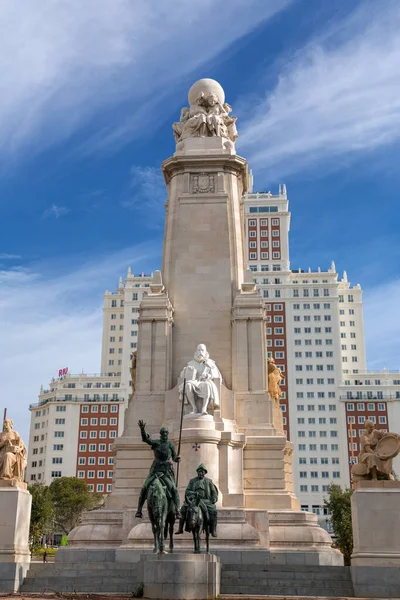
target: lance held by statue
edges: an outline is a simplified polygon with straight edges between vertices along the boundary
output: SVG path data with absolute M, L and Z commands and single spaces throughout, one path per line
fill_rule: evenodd
M 205 529 L 207 528 L 213 537 L 217 537 L 216 526 L 217 528 L 217 510 L 215 505 L 218 500 L 218 489 L 210 478 L 205 477 L 208 469 L 201 463 L 197 469 L 197 477 L 190 480 L 185 492 L 185 501 L 181 508 L 181 517 L 178 531 L 176 533 L 177 535 L 182 534 L 184 529 L 189 532 L 193 530 L 192 524 L 189 517 L 190 513 L 194 506 L 198 506 L 202 514 Z
M 135 517 L 142 518 L 142 511 L 144 503 L 147 497 L 148 489 L 157 477 L 165 487 L 170 498 L 174 506 L 173 507 L 177 518 L 181 517 L 179 509 L 180 503 L 179 494 L 176 486 L 174 472 L 171 460 L 177 463 L 182 459 L 176 454 L 174 443 L 168 440 L 169 431 L 165 426 L 160 429 L 160 440 L 153 440 L 146 431 L 146 424 L 140 419 L 138 423 L 141 433 L 142 441 L 148 444 L 152 449 L 154 453 L 154 459 L 147 478 L 140 493 L 137 511 Z

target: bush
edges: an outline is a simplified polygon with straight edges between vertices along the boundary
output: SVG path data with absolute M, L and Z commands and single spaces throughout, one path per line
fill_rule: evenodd
M 344 565 L 349 566 L 351 562 L 351 556 L 353 549 L 352 520 L 351 517 L 351 497 L 354 490 L 346 488 L 343 491 L 339 485 L 331 484 L 329 487 L 328 498 L 324 503 L 325 508 L 327 509 L 331 517 L 331 522 L 333 531 L 335 538 L 335 544 L 343 554 L 344 558 Z

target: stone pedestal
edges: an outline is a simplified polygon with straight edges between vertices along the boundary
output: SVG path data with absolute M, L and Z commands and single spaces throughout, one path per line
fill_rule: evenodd
M 356 485 L 356 490 L 352 497 L 352 519 L 354 547 L 351 564 L 354 589 L 356 596 L 373 597 L 400 597 L 400 482 L 394 481 L 359 481 Z
M 0 481 L 0 592 L 14 592 L 18 591 L 30 566 L 29 530 L 31 507 L 31 495 L 26 489 L 26 484 Z
M 185 554 L 163 555 L 143 554 L 140 561 L 143 570 L 144 598 L 166 600 L 211 600 L 217 598 L 220 592 L 220 562 L 217 556 L 209 554 Z

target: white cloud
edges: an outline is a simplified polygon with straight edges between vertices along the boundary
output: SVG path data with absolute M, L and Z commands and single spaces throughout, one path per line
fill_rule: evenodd
M 140 215 L 145 223 L 151 228 L 158 228 L 162 226 L 164 221 L 165 211 L 164 204 L 167 199 L 167 193 L 164 180 L 161 169 L 148 166 L 144 167 L 136 166 L 131 167 L 131 174 L 130 191 L 129 196 L 121 201 L 122 206 L 133 211 Z
M 252 103 L 255 108 L 241 129 L 238 143 L 240 150 L 260 172 L 265 180 L 301 170 L 331 160 L 329 169 L 340 156 L 350 158 L 360 153 L 367 152 L 400 140 L 400 3 L 394 0 L 388 0 L 383 7 L 381 3 L 365 1 L 358 10 L 343 22 L 334 26 L 323 38 L 316 39 L 289 61 L 280 74 L 276 87 Z
M 20 255 L 5 253 L 0 253 L 0 260 L 16 260 L 21 258 L 21 256 Z
M 381 369 L 385 368 L 396 370 L 400 370 L 400 319 L 399 315 L 400 297 L 400 279 L 397 279 L 364 291 L 364 316 L 367 350 L 367 363 L 368 369 Z
M 58 206 L 54 204 L 51 205 L 51 206 L 46 209 L 43 213 L 43 218 L 46 218 L 53 217 L 57 219 L 65 215 L 69 212 L 69 208 L 62 206 Z
M 63 266 L 43 263 L 29 269 L 20 268 L 0 271 L 0 318 L 1 326 L 0 347 L 0 363 L 2 367 L 2 406 L 8 408 L 9 414 L 15 421 L 16 427 L 27 441 L 30 415 L 28 408 L 29 404 L 36 402 L 41 383 L 46 387 L 51 377 L 55 375 L 60 367 L 68 367 L 71 373 L 88 372 L 99 372 L 100 366 L 102 319 L 102 299 L 105 288 L 115 289 L 119 275 L 124 275 L 129 264 L 135 271 L 135 266 L 157 265 L 158 258 L 149 246 L 136 246 L 103 257 L 99 257 L 77 267 L 71 265 L 78 259 L 68 256 L 69 270 L 61 271 Z
M 40 5 L 22 0 L 2 0 L 0 15 L 0 146 L 2 154 L 8 158 L 20 156 L 21 150 L 35 152 L 70 136 L 106 108 L 114 108 L 106 115 L 110 126 L 95 142 L 117 143 L 154 120 L 159 123 L 165 117 L 165 109 L 150 110 L 155 97 L 176 91 L 183 76 L 198 68 L 260 23 L 286 7 L 293 0 L 232 0 L 228 7 L 223 0 L 203 0 L 199 4 L 183 0 L 134 0 L 87 0 L 81 2 L 42 0 Z M 121 112 L 114 107 L 124 103 L 125 112 L 129 101 L 130 118 L 121 124 Z

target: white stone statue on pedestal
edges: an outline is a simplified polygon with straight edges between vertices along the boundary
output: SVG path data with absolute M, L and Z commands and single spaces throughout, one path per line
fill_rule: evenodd
M 215 380 L 220 383 L 222 379 L 221 374 L 214 361 L 210 359 L 205 344 L 199 344 L 196 350 L 194 357 L 181 372 L 179 389 L 180 399 L 191 406 L 192 410 L 190 415 L 208 415 L 208 408 L 218 408 L 220 404 L 219 392 Z M 186 377 L 185 392 L 185 396 L 183 399 L 183 382 Z

